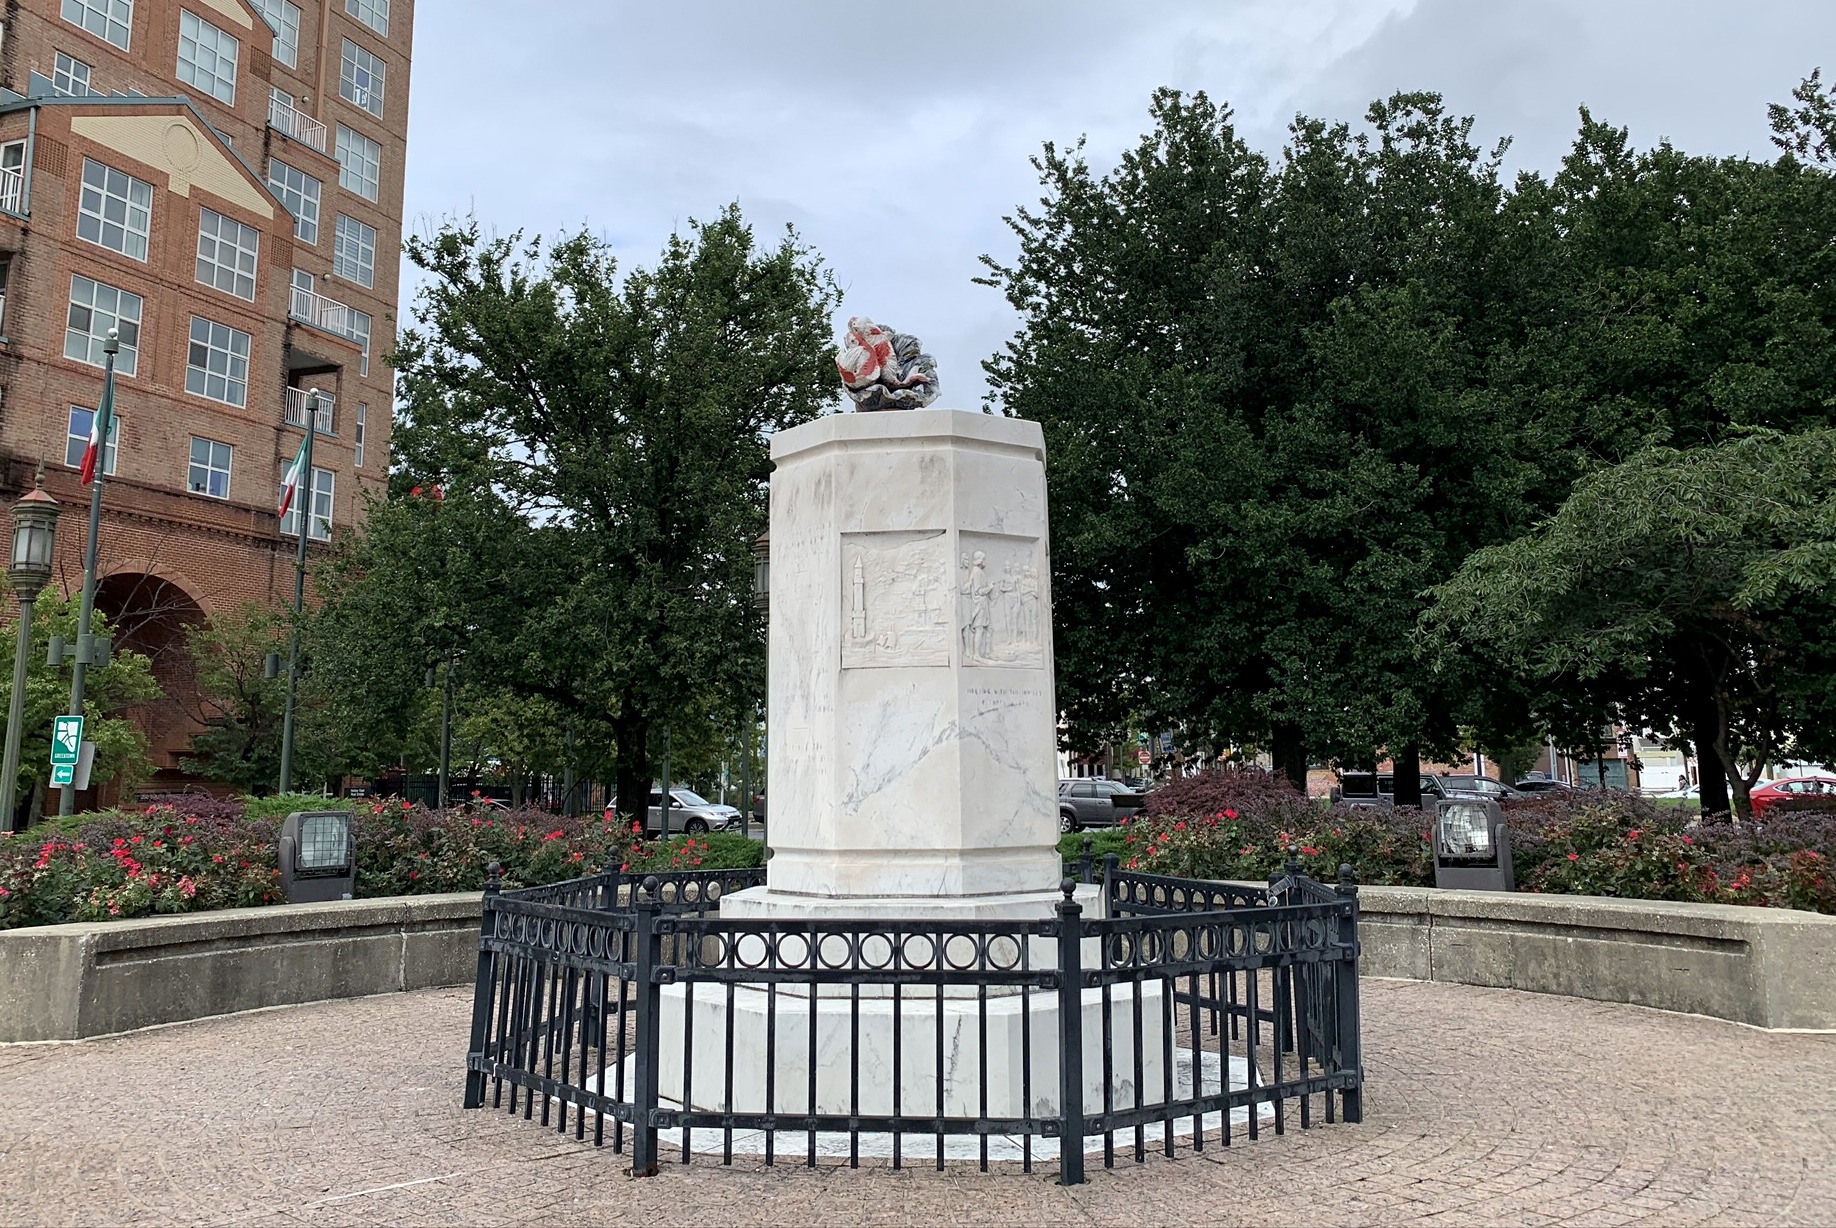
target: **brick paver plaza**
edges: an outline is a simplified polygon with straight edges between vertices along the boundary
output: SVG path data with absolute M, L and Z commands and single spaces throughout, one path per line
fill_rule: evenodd
M 1763 1033 L 1722 1022 L 1548 996 L 1432 984 L 1366 981 L 1367 1122 L 1337 1126 L 1104 1171 L 1098 1159 L 1084 1188 L 1059 1188 L 1051 1174 L 871 1169 L 723 1166 L 702 1158 L 641 1182 L 624 1175 L 622 1158 L 497 1113 L 459 1108 L 470 991 L 446 990 L 332 1003 L 209 1021 L 77 1045 L 0 1047 L 0 1221 L 6 1224 L 473 1225 L 556 1223 L 937 1224 L 1513 1223 L 1543 1225 L 1836 1224 L 1836 1037 Z

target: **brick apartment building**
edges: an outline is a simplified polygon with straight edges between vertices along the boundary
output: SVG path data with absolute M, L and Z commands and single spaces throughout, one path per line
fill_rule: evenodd
M 290 601 L 298 512 L 280 524 L 274 510 L 281 477 L 302 441 L 307 388 L 328 394 L 315 449 L 309 540 L 325 541 L 350 527 L 386 478 L 393 376 L 387 365 L 398 286 L 413 0 L 5 0 L 0 56 L 0 496 L 10 506 L 43 461 L 48 491 L 64 505 L 55 587 L 79 592 L 88 495 L 76 472 L 103 384 L 103 338 L 118 328 L 117 430 L 107 451 L 97 607 L 115 622 L 119 644 L 148 653 L 167 697 L 140 714 L 161 777 L 173 781 L 198 713 L 183 628 L 248 603 Z

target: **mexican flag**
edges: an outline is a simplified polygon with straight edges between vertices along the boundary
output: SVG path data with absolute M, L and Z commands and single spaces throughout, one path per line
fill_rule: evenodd
M 278 517 L 284 518 L 294 503 L 304 478 L 307 442 L 303 440 L 299 450 L 284 477 L 280 492 L 277 513 Z M 89 464 L 86 456 L 85 465 Z
M 92 414 L 92 425 L 80 466 L 80 480 L 82 485 L 87 486 L 93 482 L 101 464 L 102 445 L 101 438 L 103 415 L 99 412 Z

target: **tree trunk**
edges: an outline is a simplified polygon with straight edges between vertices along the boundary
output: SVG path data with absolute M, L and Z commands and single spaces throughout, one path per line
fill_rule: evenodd
M 1308 761 L 1303 731 L 1296 725 L 1278 723 L 1273 727 L 1271 753 L 1276 773 L 1285 776 L 1294 787 L 1306 794 Z
M 1690 734 L 1698 762 L 1699 797 L 1703 815 L 1730 812 L 1729 776 L 1717 747 L 1722 740 L 1718 729 L 1719 721 L 1718 712 L 1712 697 L 1705 693 L 1698 700 Z
M 648 798 L 650 778 L 647 750 L 648 723 L 644 718 L 632 716 L 619 718 L 613 722 L 616 797 L 619 817 L 628 823 L 644 821 Z M 623 711 L 631 711 L 636 705 L 621 704 Z
M 1409 743 L 1403 746 L 1393 757 L 1393 805 L 1419 808 L 1422 804 L 1422 794 L 1420 772 L 1420 744 Z

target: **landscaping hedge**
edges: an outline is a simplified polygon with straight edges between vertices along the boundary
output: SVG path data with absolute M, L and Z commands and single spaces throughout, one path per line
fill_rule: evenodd
M 506 811 L 470 804 L 439 813 L 398 801 L 343 803 L 320 798 L 264 799 L 254 804 L 199 795 L 174 795 L 134 809 L 54 822 L 20 835 L 0 835 L 0 928 L 282 903 L 276 857 L 279 828 L 286 812 L 343 805 L 353 810 L 357 855 L 356 898 L 482 890 L 489 863 L 500 863 L 505 888 L 550 883 L 618 866 L 630 870 L 732 868 L 759 865 L 764 852 L 760 843 L 727 833 L 649 842 L 599 816 L 565 818 L 538 810 Z
M 1584 790 L 1515 801 L 1505 804 L 1518 888 L 1525 891 L 1786 907 L 1836 914 L 1836 883 L 1829 870 L 1836 853 L 1836 812 L 1815 806 L 1781 807 L 1762 822 L 1736 826 L 1726 815 L 1707 818 L 1625 792 Z M 1208 878 L 1264 880 L 1281 868 L 1291 847 L 1316 878 L 1329 879 L 1346 863 L 1364 884 L 1430 886 L 1433 882 L 1428 811 L 1311 803 L 1285 782 L 1255 769 L 1225 768 L 1188 778 L 1150 794 L 1145 815 L 1122 828 L 1121 864 L 1150 872 Z

